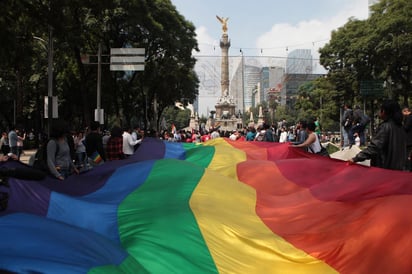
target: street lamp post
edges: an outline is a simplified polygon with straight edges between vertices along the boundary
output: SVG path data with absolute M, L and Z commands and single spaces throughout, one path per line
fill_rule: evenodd
M 48 52 L 48 123 L 48 137 L 50 137 L 51 130 L 52 126 L 53 112 L 53 48 L 52 33 L 52 29 L 53 28 L 49 27 L 49 31 Z
M 97 80 L 97 101 L 96 106 L 95 121 L 97 121 L 101 124 L 104 124 L 103 115 L 103 111 L 101 108 L 101 70 L 102 58 L 102 54 L 101 43 L 99 43 L 98 46 L 98 57 Z
M 244 84 L 245 86 L 244 80 L 245 82 L 245 75 L 244 70 L 245 66 L 244 61 L 244 54 L 242 49 L 240 49 L 241 57 L 242 75 L 241 73 L 242 87 L 242 110 L 245 114 L 245 88 Z
M 53 46 L 52 33 L 53 35 L 52 27 L 49 27 L 49 35 L 48 42 L 41 38 L 33 35 L 33 39 L 40 41 L 43 47 L 47 53 L 48 55 L 48 67 L 47 71 L 48 75 L 48 88 L 47 99 L 48 113 L 47 111 L 48 119 L 48 137 L 50 137 L 51 127 L 52 127 L 53 109 Z M 48 46 L 46 48 L 46 44 L 47 42 Z

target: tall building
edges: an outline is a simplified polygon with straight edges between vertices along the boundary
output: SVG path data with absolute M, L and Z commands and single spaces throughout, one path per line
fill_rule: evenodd
M 258 92 L 258 84 L 260 81 L 260 74 L 261 68 L 256 66 L 246 65 L 244 67 L 244 91 L 243 89 L 244 97 L 244 108 L 247 112 L 250 108 L 251 107 L 255 107 L 255 105 L 253 105 L 253 98 L 255 93 Z
M 243 92 L 244 84 L 243 85 L 244 74 L 243 57 L 239 56 L 240 57 L 231 57 L 232 63 L 235 63 L 234 70 L 234 72 L 231 79 L 230 92 L 230 93 L 233 97 L 234 102 L 237 106 L 237 109 L 241 111 L 242 114 L 244 110 L 243 104 L 243 100 L 244 96 Z
M 281 90 L 283 78 L 284 78 L 285 70 L 283 67 L 276 67 L 272 66 L 274 67 L 263 67 L 261 73 L 261 86 L 262 92 L 261 96 L 261 101 L 268 101 L 271 97 L 275 96 L 276 97 L 278 96 Z
M 311 74 L 313 71 L 313 60 L 312 56 L 311 51 L 310 49 L 296 49 L 289 53 L 287 57 L 286 64 L 286 74 Z
M 242 113 L 249 110 L 249 108 L 261 102 L 261 97 L 259 88 L 261 79 L 261 68 L 262 67 L 248 64 L 246 64 L 242 58 L 238 64 L 238 66 L 231 80 L 230 92 L 233 98 L 238 110 Z
M 313 61 L 310 49 L 298 49 L 289 53 L 287 57 L 286 64 L 286 70 L 280 95 L 280 105 L 286 105 L 292 107 L 297 98 L 298 92 L 300 86 L 305 83 L 313 80 L 321 76 L 321 74 L 313 74 Z

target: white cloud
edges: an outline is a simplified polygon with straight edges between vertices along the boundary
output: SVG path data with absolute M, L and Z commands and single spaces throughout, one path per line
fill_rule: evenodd
M 312 49 L 314 51 L 321 47 L 330 40 L 332 30 L 335 30 L 342 26 L 352 17 L 362 20 L 367 18 L 368 11 L 367 2 L 365 1 L 354 0 L 350 1 L 347 1 L 347 5 L 342 7 L 341 12 L 331 17 L 321 20 L 319 19 L 307 21 L 302 21 L 297 24 L 293 25 L 285 23 L 273 25 L 270 31 L 263 34 L 257 38 L 256 45 L 257 48 L 262 48 L 264 52 L 264 55 L 279 56 L 283 57 L 286 56 L 288 51 L 298 48 Z
M 203 26 L 200 26 L 200 27 L 196 29 L 196 33 L 199 47 L 201 56 L 202 55 L 212 55 L 212 56 L 216 55 L 220 55 L 220 51 L 219 44 L 218 40 L 215 39 L 211 37 L 211 36 L 208 32 L 207 28 Z
M 263 52 L 263 55 L 278 56 L 282 57 L 286 56 L 288 51 L 298 48 L 307 48 L 318 47 L 319 43 L 323 43 L 327 40 L 329 40 L 329 28 L 325 27 L 323 23 L 316 20 L 304 21 L 294 26 L 289 24 L 275 24 L 270 31 L 259 37 L 256 43 L 257 48 L 262 48 Z

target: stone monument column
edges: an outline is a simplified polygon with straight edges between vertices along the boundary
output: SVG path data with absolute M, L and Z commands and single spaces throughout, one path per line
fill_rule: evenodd
M 220 46 L 222 54 L 221 69 L 221 95 L 215 107 L 216 111 L 215 113 L 214 126 L 220 128 L 220 130 L 227 130 L 231 131 L 236 129 L 238 124 L 238 120 L 235 114 L 235 110 L 236 106 L 233 99 L 229 93 L 229 55 L 228 53 L 230 45 L 230 41 L 228 37 L 227 30 L 228 30 L 227 25 L 228 18 L 216 16 L 219 21 L 221 22 L 223 31 L 220 42 Z
M 221 69 L 221 88 L 222 96 L 228 96 L 229 94 L 229 58 L 228 53 L 230 45 L 230 41 L 228 37 L 227 30 L 228 30 L 227 26 L 227 22 L 229 18 L 227 18 L 216 16 L 219 21 L 221 22 L 222 26 L 222 32 L 223 30 L 222 36 L 220 42 L 220 46 L 222 54 Z
M 227 33 L 223 33 L 220 42 L 220 46 L 222 54 L 221 69 L 221 86 L 222 96 L 227 96 L 229 93 L 229 61 L 228 52 L 230 45 L 230 40 L 228 39 L 228 35 Z

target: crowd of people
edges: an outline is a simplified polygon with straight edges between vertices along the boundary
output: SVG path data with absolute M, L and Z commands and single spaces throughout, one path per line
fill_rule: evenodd
M 3 155 L 10 153 L 16 154 L 17 159 L 20 160 L 20 158 L 24 153 L 25 142 L 31 144 L 32 144 L 35 137 L 33 131 L 30 131 L 28 135 L 27 132 L 16 127 L 12 127 L 12 129 L 8 132 L 3 131 L 0 140 L 0 150 Z
M 411 171 L 411 146 L 412 136 L 411 121 L 412 117 L 408 108 L 406 107 L 402 110 L 400 106 L 396 101 L 390 100 L 385 100 L 382 104 L 378 115 L 381 121 L 373 137 L 367 146 L 353 158 L 348 162 L 354 163 L 370 159 L 372 166 L 396 170 L 404 170 Z
M 276 124 L 271 125 L 266 123 L 257 126 L 253 125 L 234 130 L 221 130 L 219 126 L 213 127 L 209 129 L 197 129 L 170 131 L 166 130 L 162 131 L 159 137 L 164 140 L 174 142 L 204 142 L 208 140 L 220 137 L 228 138 L 234 141 L 255 141 L 278 142 L 282 143 L 289 142 L 302 142 L 306 139 L 307 133 L 306 131 L 307 121 L 300 121 L 296 124 L 290 125 L 287 124 L 286 120 L 282 119 L 282 121 Z M 321 142 L 332 142 L 338 144 L 340 140 L 338 134 L 322 132 L 318 133 Z
M 79 173 L 100 165 L 107 161 L 124 159 L 133 154 L 143 139 L 144 132 L 137 127 L 133 129 L 128 127 L 122 128 L 115 126 L 110 130 L 103 131 L 99 122 L 93 122 L 86 128 L 77 132 L 70 132 L 67 123 L 61 120 L 53 121 L 53 123 L 48 137 L 43 134 L 38 137 L 38 147 L 36 152 L 29 161 L 29 165 L 33 165 L 37 169 L 36 162 L 38 158 L 45 159 L 45 171 L 60 180 L 64 180 L 70 175 Z M 9 159 L 20 160 L 20 156 L 24 153 L 22 145 L 18 145 L 19 142 L 23 142 L 26 138 L 25 134 L 19 134 L 22 130 L 13 126 L 9 132 L 3 132 L 0 142 L 1 155 L 0 160 L 5 162 Z
M 99 122 L 92 122 L 86 130 L 75 132 L 69 132 L 67 125 L 64 121 L 54 121 L 47 143 L 41 144 L 39 150 L 43 147 L 46 154 L 48 173 L 60 180 L 64 180 L 69 176 L 101 165 L 105 162 L 124 159 L 134 154 L 145 136 L 153 137 L 172 142 L 203 142 L 220 137 L 224 137 L 234 141 L 257 142 L 261 141 L 285 143 L 289 142 L 291 146 L 304 149 L 310 153 L 320 153 L 322 149 L 321 142 L 328 141 L 337 143 L 341 141 L 335 135 L 322 133 L 319 119 L 300 120 L 297 124 L 291 126 L 283 119 L 275 125 L 263 124 L 256 127 L 252 125 L 236 130 L 229 131 L 221 130 L 219 126 L 208 129 L 163 131 L 159 134 L 153 130 L 145 132 L 138 127 L 129 127 L 121 128 L 115 125 L 110 131 L 106 130 L 102 131 Z M 352 111 L 349 105 L 345 105 L 344 119 L 342 125 L 344 129 L 343 146 L 360 145 L 364 147 L 356 156 L 349 160 L 350 164 L 370 159 L 373 166 L 391 169 L 412 171 L 411 159 L 412 155 L 412 115 L 410 109 L 406 107 L 401 109 L 397 102 L 389 100 L 383 102 L 379 114 L 381 122 L 367 146 L 364 136 L 365 121 L 359 108 Z M 2 154 L 0 160 L 4 161 L 10 158 L 19 160 L 23 152 L 23 143 L 27 136 L 19 129 L 14 127 L 8 132 L 3 132 L 0 141 L 0 147 Z M 36 160 L 32 158 L 31 163 Z

